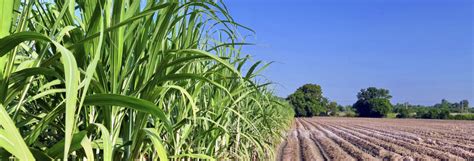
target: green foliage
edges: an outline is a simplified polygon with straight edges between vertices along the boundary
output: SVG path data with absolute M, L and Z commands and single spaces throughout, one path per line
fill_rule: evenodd
M 332 116 L 336 116 L 339 111 L 339 108 L 337 103 L 333 101 L 334 102 L 331 102 L 327 105 L 328 115 Z
M 95 160 L 139 160 L 145 158 L 149 160 L 249 160 L 253 158 L 272 160 L 275 148 L 281 139 L 282 132 L 289 127 L 294 113 L 286 101 L 275 98 L 265 82 L 257 83 L 258 76 L 269 64 L 250 61 L 250 56 L 241 54 L 242 47 L 247 44 L 239 34 L 240 29 L 254 32 L 234 21 L 222 1 L 206 0 L 202 1 L 178 0 L 161 1 L 149 0 L 144 2 L 136 0 L 88 0 L 26 1 L 0 0 L 0 13 L 7 18 L 1 20 L 0 43 L 0 140 L 0 160 L 16 157 L 21 160 L 31 160 L 32 156 L 39 160 Z
M 343 113 L 346 113 L 342 116 L 347 117 L 357 117 L 357 113 L 353 111 L 348 111 Z
M 468 100 L 462 100 L 459 102 L 452 103 L 446 100 L 447 99 L 443 99 L 442 98 L 441 103 L 436 104 L 432 107 L 439 108 L 443 108 L 448 109 L 451 111 L 449 112 L 454 112 L 459 113 L 468 112 L 469 108 L 469 104 Z
M 356 117 L 357 115 L 357 113 L 356 113 L 354 108 L 352 106 L 348 105 L 346 106 L 337 106 L 339 107 L 339 111 L 340 111 L 338 115 L 340 116 L 349 117 Z
M 328 104 L 328 100 L 322 96 L 322 91 L 320 86 L 315 84 L 306 84 L 301 87 L 297 89 L 294 93 L 290 95 L 287 99 L 289 102 L 293 107 L 295 112 L 295 116 L 300 117 L 308 117 L 320 115 L 325 115 L 327 111 L 326 105 Z
M 357 110 L 358 116 L 363 117 L 385 117 L 388 113 L 392 111 L 392 106 L 389 99 L 392 97 L 389 95 L 389 91 L 385 89 L 378 89 L 374 87 L 370 87 L 366 89 L 361 89 L 361 90 L 357 95 L 358 100 L 353 106 L 353 108 Z
M 452 114 L 448 116 L 449 119 L 456 120 L 474 120 L 474 114 L 472 113 L 463 113 L 459 114 L 454 114 L 454 115 Z
M 450 113 L 450 111 L 446 108 L 428 108 L 430 109 L 426 109 L 417 111 L 416 116 L 416 117 L 420 118 L 431 119 L 447 119 L 449 117 Z
M 474 108 L 470 108 L 469 105 L 469 101 L 467 100 L 461 100 L 460 102 L 456 102 L 452 103 L 446 100 L 447 99 L 442 99 L 441 102 L 431 106 L 415 105 L 410 104 L 407 102 L 402 104 L 398 103 L 395 106 L 394 104 L 394 109 L 403 108 L 409 108 L 413 109 L 420 108 L 446 108 L 450 110 L 450 112 L 459 113 L 469 112 Z
M 440 101 L 442 102 L 432 106 L 412 105 L 408 103 L 398 104 L 394 105 L 394 110 L 392 111 L 400 114 L 399 118 L 415 118 L 436 119 L 454 119 L 463 120 L 461 119 L 470 120 L 471 108 L 469 108 L 469 103 L 467 100 L 463 100 L 458 103 L 451 103 L 444 99 Z M 456 113 L 462 113 L 467 116 L 457 116 Z
M 388 100 L 392 98 L 391 94 L 390 96 L 389 94 L 389 90 L 381 88 L 371 87 L 370 87 L 366 89 L 361 89 L 361 90 L 357 95 L 358 100 L 369 100 L 378 98 L 382 99 L 386 99 Z
M 353 105 L 357 112 L 359 117 L 384 117 L 391 111 L 392 107 L 388 99 L 378 98 L 373 98 L 375 99 L 366 100 L 359 100 Z
M 407 108 L 401 108 L 395 112 L 397 112 L 399 113 L 395 116 L 398 118 L 410 118 L 411 116 L 411 110 Z

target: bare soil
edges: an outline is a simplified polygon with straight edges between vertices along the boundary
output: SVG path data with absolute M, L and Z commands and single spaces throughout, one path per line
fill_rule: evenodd
M 296 118 L 294 122 L 293 127 L 288 133 L 287 137 L 280 146 L 277 160 L 290 160 L 295 161 L 312 160 L 401 160 L 405 161 L 418 160 L 465 160 L 474 161 L 474 121 L 436 120 L 410 119 L 390 119 L 368 118 L 352 118 L 315 117 L 311 118 Z

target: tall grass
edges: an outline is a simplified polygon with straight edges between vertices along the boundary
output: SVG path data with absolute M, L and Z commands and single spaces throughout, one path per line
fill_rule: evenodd
M 58 0 L 52 1 L 30 0 L 0 0 L 0 28 L 0 159 L 15 158 L 22 160 L 85 159 L 90 160 L 126 160 L 241 159 L 273 159 L 275 146 L 281 138 L 281 134 L 288 126 L 293 114 L 287 104 L 273 96 L 267 88 L 268 83 L 256 83 L 257 76 L 269 65 L 260 62 L 252 63 L 249 57 L 240 52 L 245 43 L 238 30 L 251 30 L 235 22 L 222 2 L 189 0 L 146 1 L 130 0 Z

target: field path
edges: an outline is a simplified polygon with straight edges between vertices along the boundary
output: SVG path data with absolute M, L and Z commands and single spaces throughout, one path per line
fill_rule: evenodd
M 474 160 L 474 121 L 434 120 L 412 119 L 389 119 L 367 118 L 345 118 L 323 117 L 314 117 L 312 118 L 296 118 L 291 129 L 288 133 L 286 138 L 279 147 L 277 160 L 282 161 L 303 161 L 326 160 L 343 160 L 347 161 L 356 160 Z

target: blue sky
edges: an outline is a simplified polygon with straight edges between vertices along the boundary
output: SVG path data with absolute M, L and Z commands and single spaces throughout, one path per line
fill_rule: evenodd
M 393 97 L 392 103 L 407 101 L 414 104 L 432 105 L 444 98 L 452 102 L 467 99 L 474 105 L 474 63 L 473 40 L 474 4 L 472 0 L 294 0 L 290 1 L 276 0 L 230 0 L 225 2 L 234 20 L 255 30 L 257 35 L 246 40 L 258 45 L 245 47 L 244 52 L 253 56 L 255 60 L 276 61 L 264 74 L 266 78 L 276 83 L 274 87 L 277 95 L 285 97 L 302 85 L 308 83 L 320 84 L 323 89 L 323 95 L 343 105 L 348 105 L 356 102 L 356 93 L 362 88 L 373 86 L 389 89 Z

